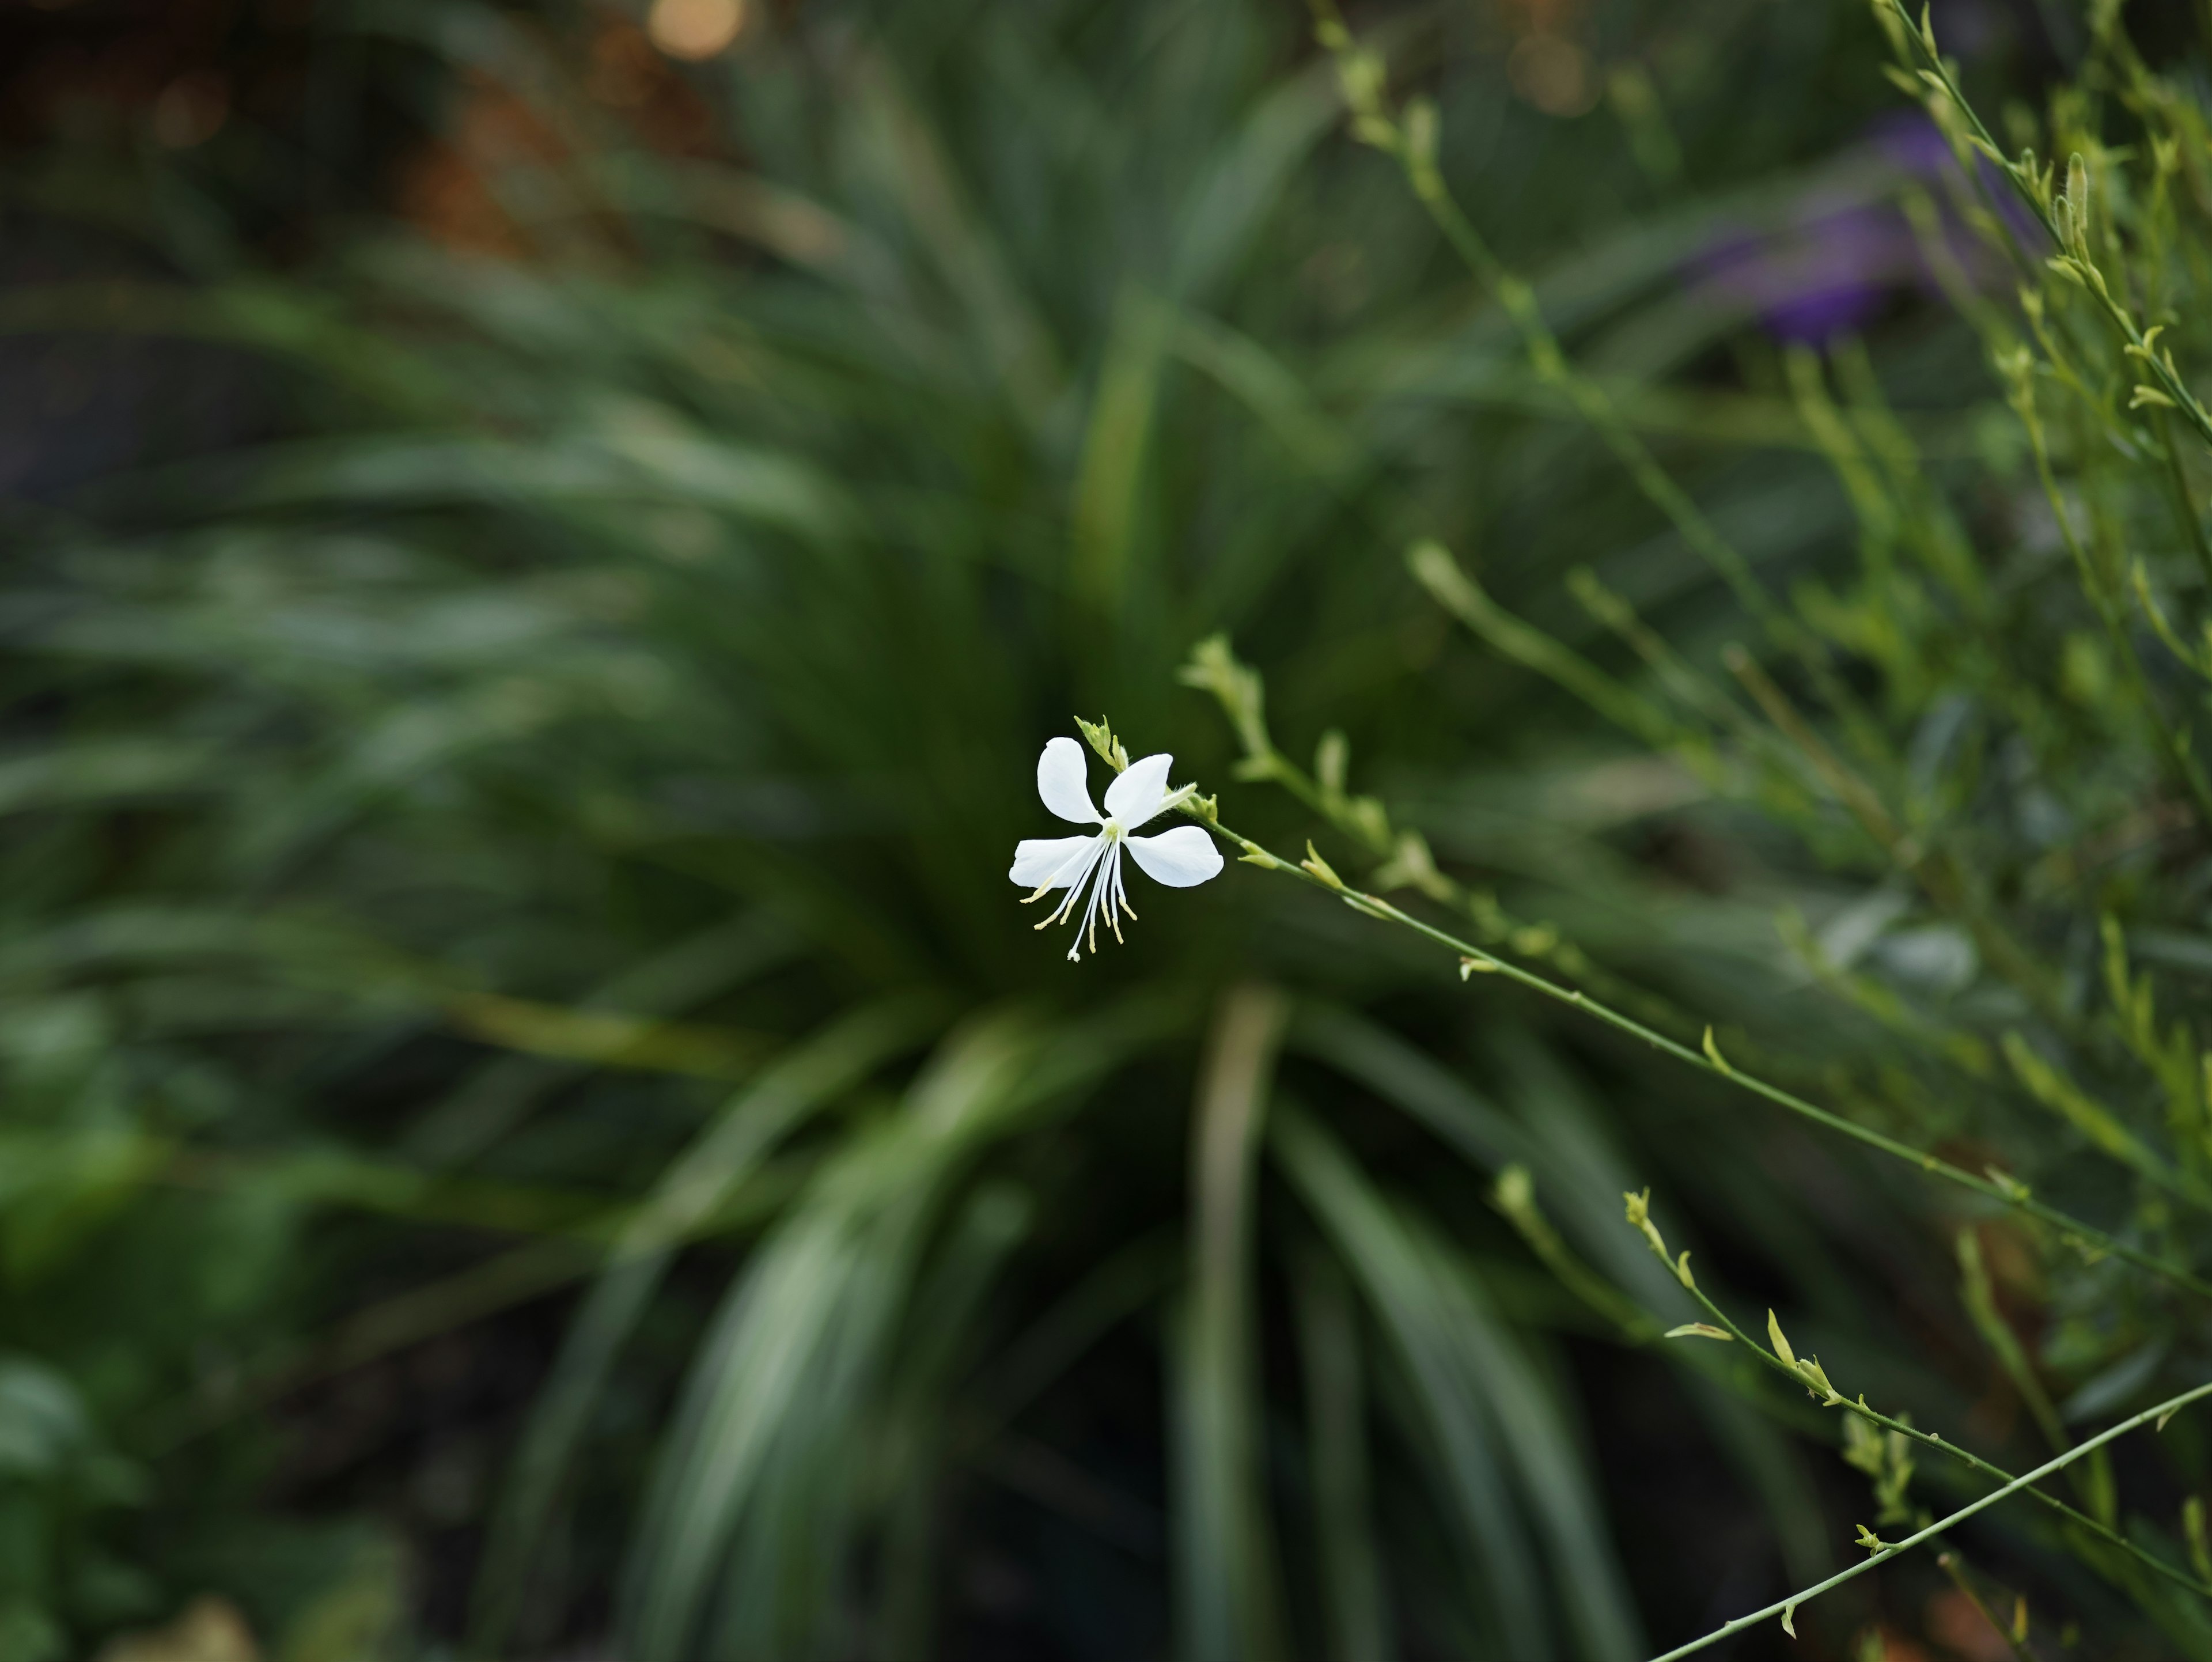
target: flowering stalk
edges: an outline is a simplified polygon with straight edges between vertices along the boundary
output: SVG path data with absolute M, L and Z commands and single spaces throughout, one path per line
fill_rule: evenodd
M 1340 733 L 1325 736 L 1312 773 L 1299 767 L 1274 744 L 1265 715 L 1264 688 L 1259 674 L 1236 659 L 1227 636 L 1217 634 L 1199 642 L 1178 679 L 1214 697 L 1235 727 L 1243 754 L 1234 771 L 1238 780 L 1277 783 L 1322 818 L 1342 836 L 1381 861 L 1371 880 L 1384 892 L 1412 887 L 1436 904 L 1468 917 L 1487 943 L 1506 945 L 1524 957 L 1547 961 L 1565 975 L 1603 989 L 1615 1002 L 1635 1008 L 1654 1024 L 1695 1032 L 1694 1020 L 1678 1008 L 1606 971 L 1550 922 L 1516 919 L 1486 891 L 1468 888 L 1438 868 L 1425 837 L 1416 830 L 1393 825 L 1387 807 L 1376 796 L 1351 794 L 1345 788 L 1349 751 Z
M 2057 1231 L 2061 1239 L 2087 1252 L 2114 1256 L 2201 1297 L 2212 1299 L 2212 1284 L 2185 1269 L 2119 1239 L 2036 1198 L 2027 1186 L 1993 1166 L 1980 1176 L 1930 1153 L 1855 1123 L 1732 1064 L 1721 1054 L 1709 1026 L 1696 1050 L 1575 989 L 1571 989 L 1409 913 L 1381 897 L 1347 885 L 1309 843 L 1305 860 L 1287 861 L 1220 822 L 1217 800 L 1192 794 L 1176 808 L 1238 851 L 1241 862 L 1284 873 L 1330 893 L 1365 916 L 1406 928 L 1457 953 L 1463 979 L 1475 973 L 1492 973 L 1587 1014 L 1686 1064 L 1709 1073 L 1842 1135 L 1917 1166 L 1926 1173 L 2032 1218 Z M 1085 725 L 1085 737 L 1111 763 L 1115 741 L 1107 728 Z

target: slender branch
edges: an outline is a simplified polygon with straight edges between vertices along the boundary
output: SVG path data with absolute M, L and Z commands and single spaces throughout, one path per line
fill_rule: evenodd
M 2149 1422 L 2161 1422 L 2181 1408 L 2212 1394 L 2212 1383 L 2206 1383 L 2134 1415 L 1900 1542 L 1883 1544 L 1865 1561 L 1762 1609 L 1733 1619 L 1706 1635 L 1652 1659 L 1650 1662 L 1672 1662 L 1701 1651 L 1753 1625 L 1772 1617 L 1792 1616 L 1797 1607 L 1958 1525 L 2012 1495 L 2051 1476 L 2124 1434 Z
M 1698 1286 L 1684 1262 L 1671 1261 L 1653 1230 L 1647 1226 L 1646 1237 L 1653 1250 L 1702 1309 L 1765 1367 L 1822 1397 L 1824 1406 L 1838 1407 L 1879 1428 L 1943 1454 L 2014 1489 L 2027 1482 L 1935 1434 L 1920 1429 L 1869 1408 L 1862 1397 L 1855 1402 L 1825 1385 L 1825 1376 L 1790 1361 L 1762 1345 Z M 2122 1550 L 2161 1576 L 2204 1598 L 2212 1598 L 2212 1586 L 2157 1558 L 2106 1525 L 2043 1490 L 2027 1487 L 2027 1494 L 2108 1544 Z
M 2092 296 L 2121 338 L 2124 354 L 2141 366 L 2155 384 L 2156 398 L 2142 401 L 2177 410 L 2201 439 L 2212 446 L 2212 416 L 2185 384 L 2168 354 L 2155 349 L 2156 328 L 2146 334 L 2124 304 L 2114 297 L 2087 251 L 2086 187 L 2077 197 L 2070 167 L 2067 192 L 2055 202 L 2027 163 L 2008 159 L 1969 101 L 1925 23 L 1916 23 L 1900 0 L 1876 0 L 1877 12 L 1889 26 L 1893 45 L 1913 65 L 1940 125 L 1945 106 L 1963 123 L 1967 143 L 1987 157 L 2002 174 L 2059 250 L 2046 264 Z
M 1947 1551 L 1938 1555 L 1937 1562 L 1960 1593 L 1966 1598 L 2003 1646 L 2005 1655 L 2015 1662 L 2023 1662 L 2020 1644 L 1997 1618 L 1969 1580 L 1960 1555 L 1955 1551 Z
M 2039 417 L 2025 346 L 2002 361 L 2001 366 L 2011 383 L 2010 401 L 2027 433 L 2045 499 L 2076 570 L 2081 587 L 2100 618 L 2110 645 L 2148 723 L 2168 771 L 2195 805 L 2202 823 L 2212 828 L 2212 787 L 2166 718 L 2125 626 L 2120 604 L 2076 529 L 2052 467 L 2047 436 Z
M 1333 894 L 1364 915 L 1398 924 L 1458 953 L 1462 974 L 1494 973 L 1553 1001 L 1577 1009 L 1689 1066 L 1700 1069 L 1851 1140 L 1917 1166 L 1925 1173 L 2037 1220 L 2058 1232 L 2062 1239 L 2087 1252 L 2110 1254 L 2203 1298 L 2212 1299 L 2212 1282 L 2036 1199 L 2027 1186 L 1994 1167 L 1979 1176 L 1934 1154 L 1855 1123 L 1729 1063 L 1707 1036 L 1707 1049 L 1693 1050 L 1576 989 L 1565 987 L 1407 913 L 1380 897 L 1352 888 L 1310 851 L 1306 861 L 1288 861 L 1219 822 L 1210 800 L 1192 798 L 1179 809 L 1238 850 L 1244 862 L 1285 873 Z
M 1871 756 L 1883 753 L 1879 732 L 1834 666 L 1824 642 L 1769 595 L 1745 559 L 1632 429 L 1606 388 L 1575 367 L 1545 316 L 1534 288 L 1499 258 L 1449 188 L 1437 161 L 1437 112 L 1426 100 L 1411 100 L 1401 112 L 1389 103 L 1382 61 L 1356 44 L 1333 0 L 1310 0 L 1318 42 L 1334 57 L 1354 136 L 1397 161 L 1412 191 L 1461 262 L 1504 310 L 1539 381 L 1558 390 L 1615 457 L 1641 493 L 1665 516 L 1683 542 L 1723 580 L 1771 639 L 1796 656 L 1826 702 L 1842 717 L 1856 746 Z
M 1235 769 L 1237 778 L 1279 784 L 1358 848 L 1382 862 L 1368 875 L 1383 892 L 1412 887 L 1430 901 L 1470 921 L 1486 941 L 1509 943 L 1523 956 L 1547 961 L 1565 976 L 1586 984 L 1656 1026 L 1695 1033 L 1698 1025 L 1686 1013 L 1605 969 L 1551 922 L 1516 919 L 1488 892 L 1472 889 L 1438 868 L 1425 838 L 1416 831 L 1394 825 L 1386 805 L 1373 796 L 1347 794 L 1342 776 L 1349 752 L 1336 734 L 1324 740 L 1316 775 L 1303 770 L 1275 745 L 1267 721 L 1262 686 L 1257 674 L 1236 661 L 1226 636 L 1217 635 L 1199 643 L 1179 679 L 1213 696 L 1235 727 L 1244 755 Z M 1436 545 L 1417 545 L 1417 572 L 1426 583 L 1433 575 L 1418 569 L 1428 550 L 1449 567 L 1449 560 Z
M 2191 502 L 2189 484 L 2179 448 L 2172 439 L 2172 424 L 2163 410 L 2152 409 L 2152 423 L 2167 462 L 2167 474 L 2176 514 L 2189 535 L 2191 548 L 2208 584 L 2212 584 L 2212 540 L 2208 540 L 2203 517 Z

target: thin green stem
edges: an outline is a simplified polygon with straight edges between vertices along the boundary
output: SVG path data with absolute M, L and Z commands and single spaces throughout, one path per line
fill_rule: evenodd
M 2047 438 L 2037 409 L 2032 377 L 2021 357 L 2014 360 L 2011 403 L 2027 435 L 2041 487 L 2084 591 L 2100 616 L 2112 650 L 2149 725 L 2170 774 L 2195 805 L 2202 823 L 2212 828 L 2212 789 L 2165 718 L 2124 623 L 2120 606 L 2074 524 L 2051 465 Z
M 2212 1300 L 2212 1282 L 2037 1200 L 2025 1185 L 1991 1167 L 1989 1176 L 1978 1175 L 1929 1153 L 1855 1123 L 1729 1064 L 1715 1047 L 1702 1051 L 1690 1048 L 1577 990 L 1560 985 L 1406 912 L 1382 898 L 1351 887 L 1318 860 L 1288 861 L 1222 824 L 1194 799 L 1181 810 L 1239 850 L 1245 862 L 1292 874 L 1370 916 L 1401 925 L 1455 953 L 1462 961 L 1462 973 L 1492 972 L 1563 1005 L 1576 1008 L 1689 1066 L 1701 1069 L 1853 1141 L 1915 1166 L 1931 1176 L 2035 1219 L 2085 1252 L 2114 1256 L 2196 1295 Z
M 1996 164 L 2061 252 L 2048 263 L 2092 296 L 2121 338 L 2124 354 L 2143 368 L 2167 407 L 2178 410 L 2206 445 L 2212 446 L 2212 417 L 2184 381 L 2175 367 L 2137 325 L 2132 314 L 2112 294 L 2102 274 L 2088 258 L 2086 236 L 2071 235 L 2039 182 L 2018 163 L 2008 159 L 1966 96 L 1932 35 L 1914 21 L 1901 0 L 1880 0 L 1893 24 L 1893 35 L 1923 82 L 1956 113 L 1969 131 L 1971 143 Z
M 2003 1646 L 2005 1655 L 2016 1662 L 2021 1662 L 2021 1653 L 2013 1637 L 1970 1581 L 1960 1555 L 1954 1551 L 1946 1551 L 1938 1555 L 1937 1562 L 1954 1586 L 1969 1602 Z
M 1874 1425 L 1939 1452 L 2009 1487 L 2020 1488 L 2025 1481 L 1936 1434 L 1913 1427 L 1869 1408 L 1862 1398 L 1856 1402 L 1834 1392 L 1825 1405 L 1839 1407 Z M 2155 1557 L 2109 1526 L 2039 1488 L 2027 1488 L 2025 1492 L 2075 1525 L 2131 1556 L 2160 1576 L 2208 1598 L 2212 1598 L 2212 1586 Z M 1803 1388 L 1812 1388 L 1808 1375 L 1756 1341 L 1674 1263 L 1668 1264 L 1698 1305 L 1763 1364 Z M 1666 1263 L 1666 1255 L 1655 1245 L 1654 1251 Z
M 1379 799 L 1347 794 L 1340 772 L 1319 778 L 1300 768 L 1274 744 L 1266 720 L 1262 687 L 1256 674 L 1237 662 L 1224 636 L 1200 643 L 1181 679 L 1213 695 L 1236 728 L 1244 754 L 1237 776 L 1277 783 L 1323 819 L 1351 843 L 1384 862 L 1369 877 L 1384 890 L 1411 887 L 1439 906 L 1465 916 L 1491 941 L 1509 941 L 1524 955 L 1546 959 L 1570 978 L 1588 983 L 1656 1024 L 1697 1031 L 1687 1014 L 1606 970 L 1549 922 L 1516 920 L 1489 893 L 1471 889 L 1437 868 L 1425 840 L 1418 832 L 1396 827 Z M 1457 569 L 1435 545 L 1426 545 L 1456 578 Z M 1425 573 L 1416 569 L 1423 582 L 1434 582 L 1434 571 Z
M 1652 1659 L 1650 1662 L 1673 1662 L 1701 1651 L 1766 1619 L 1792 1615 L 1798 1607 L 1954 1527 L 2012 1495 L 2051 1476 L 2124 1434 L 2151 1422 L 2161 1422 L 2181 1408 L 2212 1394 L 2212 1383 L 2207 1383 L 2132 1416 L 1902 1541 L 1885 1544 L 1865 1561 L 1762 1609 L 1729 1621 L 1709 1635 Z
M 1401 115 L 1391 108 L 1384 93 L 1380 62 L 1355 45 L 1333 0 L 1309 0 L 1319 42 L 1336 57 L 1355 135 L 1397 160 L 1414 195 L 1469 272 L 1504 309 L 1540 382 L 1557 389 L 1607 447 L 1645 497 L 1664 515 L 1684 542 L 1718 575 L 1771 638 L 1798 658 L 1826 702 L 1843 717 L 1856 745 L 1869 757 L 1883 754 L 1881 734 L 1831 662 L 1826 645 L 1765 593 L 1746 560 L 1650 451 L 1604 387 L 1574 366 L 1544 315 L 1533 287 L 1500 259 L 1452 193 L 1437 163 L 1435 110 L 1425 104 L 1409 105 Z
M 2177 445 L 2172 441 L 2171 421 L 2164 411 L 2153 410 L 2153 424 L 2161 448 L 2165 451 L 2175 512 L 2189 537 L 2191 546 L 2209 586 L 2212 584 L 2212 539 L 2209 539 L 2203 518 L 2191 502 L 2189 484 Z

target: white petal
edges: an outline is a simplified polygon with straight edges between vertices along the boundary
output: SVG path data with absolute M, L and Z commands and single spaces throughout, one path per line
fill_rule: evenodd
M 1075 881 L 1086 854 L 1100 839 L 1095 835 L 1053 839 L 1024 839 L 1018 843 L 1009 876 L 1011 880 L 1027 888 L 1064 887 Z
M 1153 819 L 1167 793 L 1167 781 L 1172 758 L 1169 753 L 1159 753 L 1136 760 L 1109 785 L 1105 795 L 1106 816 L 1121 823 L 1125 829 L 1133 829 Z
M 1081 747 L 1072 739 L 1059 737 L 1049 741 L 1042 752 L 1037 766 L 1037 786 L 1043 804 L 1056 816 L 1077 824 L 1098 824 L 1102 818 L 1091 803 L 1087 787 L 1085 759 Z
M 1139 868 L 1156 881 L 1171 887 L 1191 887 L 1218 875 L 1225 861 L 1212 835 L 1196 825 L 1182 825 L 1153 837 L 1131 837 L 1126 839 L 1129 852 Z

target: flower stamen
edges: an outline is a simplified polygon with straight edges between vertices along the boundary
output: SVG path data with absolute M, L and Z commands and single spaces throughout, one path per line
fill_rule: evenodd
M 1066 920 L 1083 895 L 1085 883 L 1097 870 L 1104 846 L 1103 839 L 1088 851 L 1082 868 L 1069 882 L 1066 899 L 1055 911 L 1032 927 L 1036 930 L 1041 930 Z
M 1105 911 L 1117 945 L 1123 943 L 1116 904 L 1121 901 L 1121 880 L 1120 865 L 1121 849 L 1117 843 L 1113 852 L 1110 890 L 1107 898 Z

